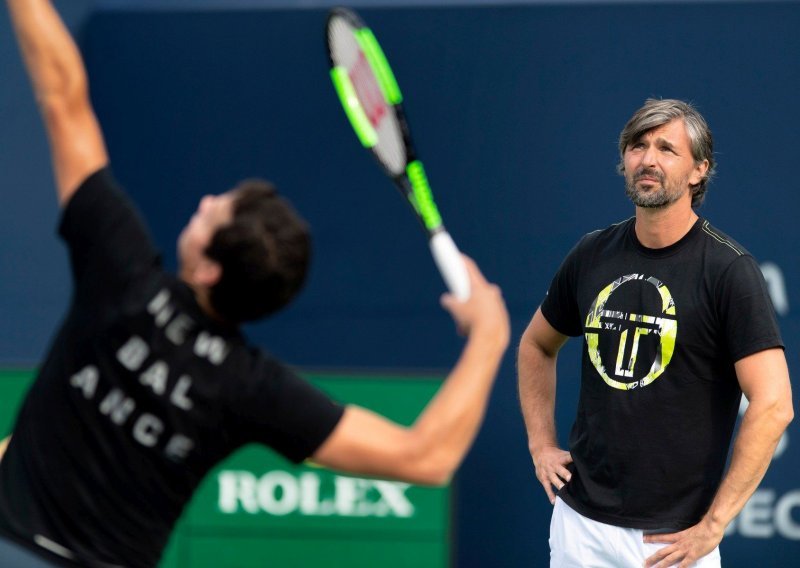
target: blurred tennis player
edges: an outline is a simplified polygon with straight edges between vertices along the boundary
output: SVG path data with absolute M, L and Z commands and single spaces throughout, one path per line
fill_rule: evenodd
M 309 458 L 324 466 L 359 474 L 394 478 L 422 484 L 444 484 L 457 468 L 478 430 L 496 372 L 509 339 L 508 317 L 499 289 L 486 282 L 475 265 L 467 259 L 473 296 L 462 304 L 446 294 L 441 302 L 468 336 L 461 357 L 442 387 L 411 428 L 404 428 L 361 408 L 339 405 L 301 380 L 285 366 L 245 343 L 236 325 L 268 315 L 290 302 L 303 282 L 309 257 L 309 236 L 305 224 L 267 182 L 249 181 L 222 195 L 205 197 L 178 240 L 179 276 L 164 273 L 145 226 L 110 174 L 104 140 L 88 99 L 87 76 L 77 48 L 49 0 L 6 0 L 50 141 L 58 196 L 64 212 L 59 231 L 69 247 L 75 292 L 68 314 L 21 409 L 10 444 L 0 465 L 0 557 L 2 566 L 155 566 L 176 520 L 208 469 L 247 442 L 263 442 L 296 463 Z
M 695 209 L 702 203 L 714 163 L 711 131 L 696 109 L 683 101 L 650 99 L 632 116 L 619 137 L 620 170 L 635 208 L 635 218 L 586 235 L 567 256 L 523 336 L 519 350 L 519 391 L 536 475 L 554 506 L 550 538 L 552 567 L 720 566 L 718 545 L 727 526 L 756 489 L 767 468 L 778 441 L 793 415 L 789 376 L 778 326 L 759 266 L 745 249 L 696 214 Z M 556 383 L 556 355 L 569 336 L 585 336 L 580 401 L 568 452 L 559 449 L 553 420 Z M 723 475 L 742 392 L 750 403 L 737 437 L 729 470 Z

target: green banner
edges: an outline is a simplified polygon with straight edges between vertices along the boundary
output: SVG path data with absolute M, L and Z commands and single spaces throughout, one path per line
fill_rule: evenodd
M 177 526 L 161 564 L 161 568 L 246 568 L 267 566 L 284 567 L 398 568 L 405 567 L 436 568 L 448 566 L 450 562 L 450 488 L 426 488 L 393 481 L 352 477 L 307 464 L 296 466 L 264 447 L 252 445 L 242 449 L 213 469 L 200 486 Z M 380 413 L 401 424 L 410 425 L 441 384 L 441 378 L 375 375 L 304 373 L 306 378 L 341 402 L 358 404 Z M 31 381 L 32 373 L 24 371 L 0 372 L 0 432 L 10 433 L 17 407 Z

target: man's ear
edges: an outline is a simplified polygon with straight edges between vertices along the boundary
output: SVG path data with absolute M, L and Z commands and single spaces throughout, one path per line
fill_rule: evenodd
M 693 186 L 698 185 L 702 180 L 706 174 L 709 168 L 709 161 L 705 159 L 699 163 L 695 164 L 694 169 L 690 175 L 689 180 L 689 184 Z
M 220 279 L 222 275 L 222 268 L 219 263 L 207 257 L 203 257 L 198 263 L 193 272 L 193 278 L 194 282 L 207 288 L 213 287 Z

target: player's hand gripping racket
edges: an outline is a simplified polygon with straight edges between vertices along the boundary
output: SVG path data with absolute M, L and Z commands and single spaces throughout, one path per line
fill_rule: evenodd
M 444 226 L 435 202 L 422 164 L 416 157 L 402 106 L 403 99 L 393 73 L 381 48 L 372 32 L 352 10 L 336 8 L 329 13 L 327 24 L 327 44 L 331 68 L 331 78 L 349 120 L 363 146 L 371 151 L 386 173 L 405 197 L 420 220 L 429 237 L 430 248 L 435 261 L 450 291 L 461 301 L 470 297 L 470 285 L 467 271 L 459 251 Z

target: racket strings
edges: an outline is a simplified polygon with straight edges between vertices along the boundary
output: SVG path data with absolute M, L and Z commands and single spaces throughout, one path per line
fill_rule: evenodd
M 371 149 L 384 168 L 395 176 L 404 173 L 408 158 L 402 129 L 393 108 L 386 100 L 376 76 L 356 37 L 357 30 L 343 18 L 331 18 L 328 28 L 328 42 L 331 59 L 334 65 L 345 69 L 352 83 L 359 103 L 377 134 L 377 141 Z

